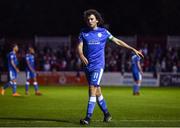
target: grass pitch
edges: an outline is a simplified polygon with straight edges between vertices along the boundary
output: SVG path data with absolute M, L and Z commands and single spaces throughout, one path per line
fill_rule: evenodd
M 34 127 L 32 126 L 41 127 L 65 127 L 67 126 L 72 127 L 76 126 L 77 127 L 82 126 L 78 123 L 80 119 L 85 117 L 88 98 L 88 87 L 68 86 L 40 86 L 40 89 L 43 94 L 42 96 L 35 96 L 33 87 L 31 85 L 30 92 L 29 96 L 24 95 L 24 87 L 18 87 L 18 91 L 23 95 L 20 97 L 11 97 L 11 88 L 8 88 L 4 96 L 0 96 L 0 126 L 17 127 Z M 180 127 L 180 88 L 141 88 L 141 96 L 132 96 L 132 89 L 128 87 L 102 87 L 102 91 L 113 119 L 110 123 L 106 123 L 102 122 L 103 118 L 103 115 L 97 104 L 95 109 L 90 126 L 113 127 L 129 127 L 133 126 L 137 127 L 144 126 L 158 127 L 169 126 L 174 127 L 172 126 Z

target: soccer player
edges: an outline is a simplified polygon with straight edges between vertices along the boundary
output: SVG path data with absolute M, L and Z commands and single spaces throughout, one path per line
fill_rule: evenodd
M 133 87 L 133 95 L 140 95 L 139 89 L 141 85 L 142 77 L 143 73 L 140 62 L 141 58 L 141 57 L 136 55 L 136 54 L 133 53 L 132 57 L 131 58 L 131 65 L 133 66 L 131 66 L 133 78 L 134 78 L 135 84 Z M 138 51 L 142 53 L 142 51 L 140 50 Z
M 28 50 L 28 52 L 27 52 L 25 60 L 26 60 L 26 81 L 25 90 L 25 94 L 28 95 L 29 93 L 29 88 L 31 78 L 33 81 L 33 83 L 35 91 L 35 95 L 39 96 L 43 94 L 40 92 L 39 92 L 37 80 L 36 76 L 35 65 L 35 56 L 34 58 L 35 51 L 33 47 L 29 47 Z
M 17 74 L 19 71 L 18 66 L 17 68 L 18 63 L 17 56 L 16 58 L 16 54 L 18 51 L 18 46 L 17 44 L 13 44 L 12 47 L 12 51 L 7 55 L 8 61 L 8 68 L 9 78 L 9 82 L 4 85 L 1 89 L 0 91 L 2 96 L 3 95 L 5 94 L 5 89 L 9 87 L 10 85 L 12 88 L 13 96 L 20 96 L 20 94 L 16 92 L 17 86 L 17 82 L 16 84 L 17 78 Z
M 143 56 L 140 52 L 128 45 L 122 41 L 112 36 L 110 32 L 108 32 L 105 28 L 101 27 L 99 27 L 103 25 L 103 20 L 100 13 L 93 9 L 89 9 L 91 10 L 86 10 L 84 13 L 84 18 L 86 25 L 87 23 L 87 28 L 82 29 L 80 34 L 79 37 L 79 42 L 77 47 L 79 56 L 82 62 L 84 63 L 85 67 L 85 72 L 89 85 L 89 101 L 88 101 L 86 117 L 85 118 L 80 120 L 80 124 L 84 125 L 88 125 L 90 122 L 96 102 L 96 100 L 101 110 L 103 111 L 104 115 L 104 122 L 108 122 L 111 121 L 112 117 L 108 110 L 106 103 L 101 91 L 100 83 L 104 68 L 105 62 L 105 52 L 104 52 L 107 39 L 108 39 L 120 46 L 127 48 L 131 50 L 137 54 Z

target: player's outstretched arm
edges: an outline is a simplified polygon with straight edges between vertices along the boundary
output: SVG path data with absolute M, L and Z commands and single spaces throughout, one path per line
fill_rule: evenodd
M 80 42 L 77 47 L 78 53 L 80 58 L 82 62 L 86 65 L 88 64 L 88 61 L 86 57 L 84 56 L 83 51 L 83 44 L 84 43 Z
M 111 40 L 118 45 L 124 47 L 133 51 L 133 53 L 134 51 L 136 55 L 137 54 L 139 56 L 144 57 L 141 52 L 138 51 L 134 48 L 130 46 L 121 40 L 114 37 L 111 39 Z

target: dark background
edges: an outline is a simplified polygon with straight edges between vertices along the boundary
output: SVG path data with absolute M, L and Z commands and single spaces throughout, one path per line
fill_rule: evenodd
M 111 33 L 118 35 L 132 35 L 136 34 L 147 35 L 176 35 L 180 34 L 180 0 L 109 0 L 58 0 L 0 0 L 0 36 L 24 36 L 39 35 L 56 36 L 77 35 L 82 27 L 83 20 L 82 15 L 84 10 L 92 8 L 97 9 L 101 13 L 109 27 Z

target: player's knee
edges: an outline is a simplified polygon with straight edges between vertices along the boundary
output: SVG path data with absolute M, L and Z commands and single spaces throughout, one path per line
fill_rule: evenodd
M 30 85 L 30 82 L 28 81 L 26 81 L 26 85 Z
M 102 95 L 101 91 L 97 91 L 96 94 L 97 98 L 98 97 Z
M 102 95 L 101 88 L 99 87 L 97 87 L 96 96 L 98 96 L 98 97 Z
M 12 83 L 16 82 L 16 79 L 10 81 L 14 82 Z
M 12 86 L 13 82 L 13 81 L 9 81 L 9 82 Z
M 33 78 L 34 82 L 38 82 L 37 81 L 36 77 Z
M 33 81 L 33 85 L 37 85 L 39 84 L 35 81 L 34 83 Z
M 90 96 L 96 96 L 96 88 L 94 86 L 90 86 L 89 89 Z

